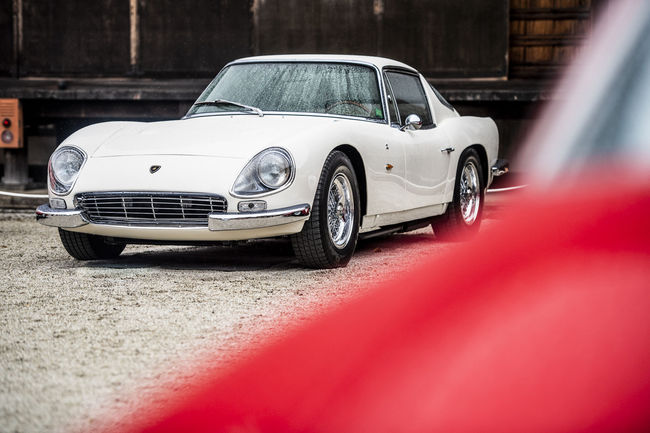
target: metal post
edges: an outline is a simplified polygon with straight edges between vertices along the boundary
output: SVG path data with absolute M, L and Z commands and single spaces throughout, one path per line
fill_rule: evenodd
M 27 147 L 16 149 L 4 149 L 4 175 L 2 178 L 2 187 L 6 189 L 17 190 L 23 190 L 30 184 L 30 180 L 28 174 Z

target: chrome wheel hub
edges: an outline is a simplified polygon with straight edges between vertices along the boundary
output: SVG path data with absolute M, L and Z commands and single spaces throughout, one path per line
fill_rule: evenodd
M 332 180 L 329 187 L 327 205 L 327 220 L 330 238 L 337 248 L 344 248 L 348 243 L 351 237 L 354 220 L 354 203 L 350 181 L 343 173 L 338 173 Z
M 462 217 L 465 224 L 469 225 L 473 224 L 476 220 L 479 212 L 481 196 L 480 191 L 480 184 L 478 170 L 473 161 L 467 161 L 461 173 L 460 186 L 460 205 Z

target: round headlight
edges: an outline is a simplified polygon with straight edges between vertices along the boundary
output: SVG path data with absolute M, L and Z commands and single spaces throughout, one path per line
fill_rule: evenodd
M 50 160 L 50 182 L 52 190 L 56 193 L 63 194 L 69 192 L 76 179 L 81 168 L 85 160 L 85 156 L 81 150 L 73 147 L 62 147 L 53 154 Z
M 289 187 L 295 175 L 295 165 L 291 156 L 285 149 L 278 147 L 272 147 L 264 150 L 255 155 L 244 167 L 235 180 L 231 189 L 231 194 L 237 197 L 250 197 L 273 193 Z
M 290 178 L 291 174 L 291 163 L 286 155 L 278 151 L 271 151 L 262 155 L 259 161 L 257 169 L 258 177 L 262 184 L 268 188 L 275 189 L 280 187 L 286 183 Z

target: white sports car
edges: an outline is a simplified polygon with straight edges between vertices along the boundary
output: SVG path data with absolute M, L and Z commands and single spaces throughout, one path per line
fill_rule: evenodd
M 128 243 L 189 243 L 290 236 L 296 256 L 303 265 L 320 268 L 344 266 L 351 257 L 359 237 L 408 230 L 432 224 L 437 237 L 463 237 L 476 232 L 480 225 L 485 189 L 502 170 L 497 161 L 498 131 L 492 119 L 461 116 L 416 70 L 402 63 L 384 58 L 354 56 L 286 55 L 243 58 L 225 66 L 181 120 L 158 122 L 106 122 L 86 127 L 71 135 L 52 154 L 49 164 L 49 203 L 37 208 L 36 217 L 42 224 L 58 227 L 63 245 L 73 257 L 83 260 L 117 257 Z

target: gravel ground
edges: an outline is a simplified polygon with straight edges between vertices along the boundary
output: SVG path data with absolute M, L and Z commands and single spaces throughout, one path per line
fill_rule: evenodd
M 373 280 L 395 277 L 398 271 L 420 258 L 442 254 L 454 245 L 434 241 L 433 234 L 429 229 L 362 242 L 349 267 L 333 270 L 305 270 L 296 265 L 288 242 L 280 240 L 259 241 L 235 246 L 194 247 L 128 246 L 120 259 L 111 261 L 79 262 L 69 257 L 59 242 L 57 230 L 36 224 L 32 213 L 0 213 L 0 262 L 4 271 L 0 274 L 0 364 L 0 432 L 39 432 L 83 429 L 92 430 L 110 412 L 130 413 L 162 386 L 175 386 L 188 374 L 184 367 L 209 354 L 213 365 L 219 367 L 246 356 L 262 343 L 286 330 L 290 326 L 365 292 Z M 484 223 L 488 227 L 494 220 L 487 219 Z

